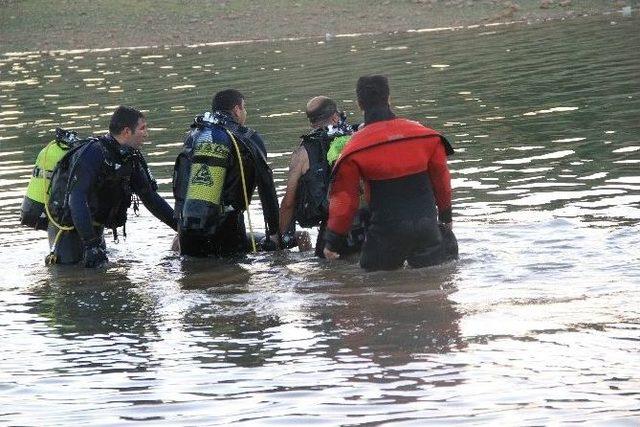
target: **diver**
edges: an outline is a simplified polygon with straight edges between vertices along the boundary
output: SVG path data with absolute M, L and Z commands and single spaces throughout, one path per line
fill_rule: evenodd
M 176 159 L 173 178 L 173 188 L 175 199 L 175 214 L 177 219 L 179 248 L 181 254 L 193 256 L 230 256 L 259 250 L 274 250 L 280 247 L 281 241 L 279 232 L 278 203 L 271 169 L 267 163 L 267 154 L 264 141 L 256 131 L 245 126 L 247 114 L 244 95 L 235 89 L 226 89 L 215 94 L 212 101 L 212 112 L 197 116 L 184 143 L 183 150 Z M 248 214 L 249 235 L 247 235 L 243 212 L 248 210 L 251 198 L 257 185 L 265 222 L 266 236 L 260 240 L 254 230 Z
M 458 246 L 452 227 L 451 179 L 446 156 L 453 154 L 453 149 L 447 140 L 437 132 L 416 122 L 396 117 L 390 108 L 388 79 L 383 75 L 361 76 L 357 83 L 357 102 L 364 113 L 365 125 L 351 138 L 334 167 L 329 199 L 329 217 L 326 232 L 324 253 L 327 259 L 336 259 L 345 243 L 347 233 L 359 205 L 359 186 L 361 179 L 365 182 L 371 214 L 360 259 L 360 266 L 367 270 L 390 270 L 400 268 L 406 260 L 412 268 L 439 264 L 457 258 Z
M 325 96 L 317 96 L 308 101 L 306 108 L 306 114 L 312 129 L 301 137 L 300 145 L 293 153 L 290 163 L 285 194 L 281 202 L 280 211 L 280 231 L 284 239 L 289 239 L 296 222 L 302 227 L 320 226 L 315 248 L 315 255 L 323 258 L 324 236 L 328 211 L 328 190 L 332 166 L 358 126 L 348 124 L 344 113 L 339 112 L 335 101 Z M 342 255 L 358 252 L 364 239 L 364 232 L 368 210 L 363 206 L 357 213 L 353 226 L 347 236 L 347 243 L 342 249 Z
M 150 172 L 140 150 L 148 134 L 146 119 L 143 113 L 131 107 L 121 106 L 116 109 L 111 118 L 107 135 L 79 142 L 59 161 L 53 173 L 46 206 L 49 221 L 48 236 L 52 250 L 46 263 L 72 264 L 82 260 L 85 267 L 98 267 L 108 262 L 103 234 L 105 228 L 111 228 L 117 241 L 117 227 L 123 227 L 123 233 L 126 237 L 127 210 L 133 202 L 135 212 L 138 208 L 137 196 L 154 216 L 175 230 L 176 226 L 173 210 L 157 192 L 157 185 Z

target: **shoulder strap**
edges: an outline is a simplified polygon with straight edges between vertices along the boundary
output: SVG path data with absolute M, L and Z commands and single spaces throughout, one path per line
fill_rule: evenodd
M 330 143 L 333 138 L 328 136 L 324 130 L 316 129 L 308 134 L 301 136 L 302 141 L 300 145 L 304 147 L 307 152 L 310 166 L 319 163 L 329 163 L 326 159 L 326 155 L 329 149 Z

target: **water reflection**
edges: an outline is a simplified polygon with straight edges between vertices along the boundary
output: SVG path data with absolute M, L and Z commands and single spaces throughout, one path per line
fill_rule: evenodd
M 107 271 L 94 271 L 66 266 L 57 266 L 48 270 L 51 276 L 31 288 L 30 294 L 34 299 L 34 304 L 28 311 L 45 320 L 50 332 L 56 331 L 62 338 L 77 339 L 82 336 L 129 334 L 133 336 L 143 336 L 155 330 L 153 308 L 138 293 L 125 272 L 115 269 Z
M 338 335 L 337 339 L 329 341 L 329 353 L 339 361 L 346 357 L 359 357 L 367 359 L 382 367 L 401 366 L 412 362 L 429 353 L 443 353 L 464 348 L 458 325 L 460 315 L 448 297 L 452 289 L 444 290 L 436 283 L 430 284 L 422 282 L 417 286 L 386 285 L 376 285 L 375 290 L 369 287 L 355 288 L 350 287 L 331 294 L 333 298 L 320 305 L 311 305 L 312 318 L 319 321 L 324 332 L 330 332 Z M 416 281 L 416 277 L 407 276 L 409 280 Z

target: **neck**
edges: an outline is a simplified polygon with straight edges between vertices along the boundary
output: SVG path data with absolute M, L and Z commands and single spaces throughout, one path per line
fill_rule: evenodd
M 217 110 L 213 113 L 218 113 L 222 115 L 227 119 L 237 123 L 239 124 L 238 120 L 232 112 L 223 110 Z
M 384 106 L 374 107 L 364 111 L 364 118 L 365 124 L 369 124 L 374 122 L 394 119 L 396 116 L 391 110 L 389 104 Z
M 117 145 L 120 146 L 124 146 L 124 145 L 121 138 L 111 133 L 110 133 L 106 135 L 108 136 L 107 137 Z
M 328 122 L 319 124 L 321 123 L 313 124 L 312 123 L 311 128 L 315 130 L 316 129 L 322 129 L 326 127 L 327 127 L 333 123 Z
M 115 142 L 120 146 L 124 146 L 125 145 L 121 137 L 109 133 L 108 136 Z

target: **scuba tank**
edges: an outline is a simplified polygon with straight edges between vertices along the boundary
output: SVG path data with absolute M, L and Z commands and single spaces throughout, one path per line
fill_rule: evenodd
M 47 196 L 53 171 L 60 160 L 79 139 L 76 132 L 72 131 L 68 131 L 60 128 L 56 128 L 55 133 L 55 139 L 45 146 L 38 154 L 30 181 L 21 207 L 20 218 L 20 224 L 40 230 L 46 230 L 48 225 L 48 221 L 45 209 L 45 203 Z
M 300 178 L 298 182 L 298 191 L 296 192 L 295 219 L 302 228 L 316 227 L 328 218 L 328 192 L 332 167 L 353 133 L 353 127 L 346 122 L 346 116 L 343 111 L 340 115 L 340 122 L 334 125 L 316 129 L 310 133 L 301 137 L 302 141 L 301 145 L 305 148 L 309 161 L 309 168 Z
M 178 192 L 182 193 L 183 197 L 176 196 L 176 200 L 182 199 L 179 226 L 181 230 L 188 233 L 205 234 L 213 234 L 224 212 L 224 208 L 221 202 L 222 193 L 226 176 L 228 159 L 230 154 L 230 149 L 224 144 L 213 140 L 211 133 L 207 131 L 207 114 L 198 127 L 200 134 L 184 156 L 180 156 L 176 165 L 177 176 L 188 177 L 187 181 L 182 181 L 175 187 L 180 187 Z

